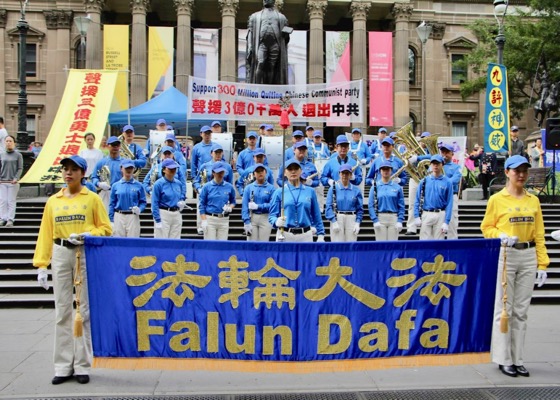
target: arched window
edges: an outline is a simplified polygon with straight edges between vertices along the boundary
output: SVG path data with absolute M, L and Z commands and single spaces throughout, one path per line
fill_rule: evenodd
M 80 38 L 76 43 L 74 50 L 74 54 L 75 66 L 76 69 L 85 69 L 86 67 L 86 45 L 85 41 L 82 45 Z
M 416 53 L 413 48 L 409 47 L 408 49 L 409 63 L 409 85 L 416 85 L 416 77 L 417 61 L 417 57 Z
M 415 114 L 411 112 L 412 113 L 409 113 L 410 120 L 412 121 L 413 128 L 413 132 L 417 132 L 418 126 L 417 118 Z

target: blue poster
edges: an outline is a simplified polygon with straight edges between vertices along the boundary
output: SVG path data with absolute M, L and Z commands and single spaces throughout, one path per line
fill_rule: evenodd
M 485 152 L 503 153 L 508 151 L 510 146 L 509 125 L 509 107 L 508 96 L 507 73 L 505 66 L 496 64 L 488 63 L 488 70 L 486 92 L 485 115 L 484 138 L 484 148 Z

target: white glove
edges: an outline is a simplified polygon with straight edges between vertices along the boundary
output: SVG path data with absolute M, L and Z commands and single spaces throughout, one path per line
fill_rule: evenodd
M 397 177 L 396 177 L 392 179 L 392 182 L 396 183 L 394 184 L 399 184 L 401 183 L 401 179 Z
M 287 218 L 284 216 L 277 218 L 276 223 L 275 223 L 278 228 L 286 227 L 287 223 Z
M 551 237 L 555 240 L 560 241 L 560 230 L 556 230 L 558 231 L 554 231 L 551 233 Z
M 414 155 L 415 156 L 412 156 L 408 158 L 408 162 L 411 164 L 416 164 L 416 163 L 418 159 L 418 157 Z
M 313 182 L 313 179 L 311 178 L 307 178 L 305 182 L 306 185 L 308 186 L 312 186 Z
M 84 240 L 80 239 L 80 235 L 76 233 L 71 233 L 67 241 L 74 245 L 83 245 L 83 241 Z
M 361 159 L 360 162 L 362 165 L 366 165 L 367 164 L 367 160 L 365 159 Z
M 179 209 L 179 211 L 182 211 L 185 207 L 186 204 L 185 201 L 178 201 L 177 206 Z
M 397 231 L 397 233 L 400 233 L 402 231 L 403 227 L 402 223 L 401 222 L 397 222 L 395 226 L 395 227 Z
M 312 226 L 311 229 L 312 235 L 316 235 L 317 234 L 317 230 L 316 228 Z
M 382 226 L 380 222 L 375 222 L 374 224 L 374 228 L 380 228 Z
M 245 234 L 249 236 L 252 235 L 253 228 L 251 223 L 247 224 L 244 224 L 244 228 Z
M 329 186 L 334 186 L 335 182 L 333 179 L 328 179 L 328 182 Z
M 319 235 L 317 239 L 317 242 L 325 242 L 324 235 Z
M 140 208 L 138 206 L 134 206 L 131 208 L 131 212 L 135 215 L 139 215 L 141 212 Z
M 518 239 L 519 238 L 515 236 L 511 236 L 511 237 L 504 233 L 501 233 L 499 236 L 500 241 L 501 239 L 501 244 L 507 246 L 507 247 L 511 247 L 517 243 Z
M 201 223 L 201 227 L 202 231 L 206 233 L 208 229 L 208 221 L 206 220 L 202 220 Z
M 46 290 L 50 289 L 49 288 L 48 277 L 47 269 L 45 268 L 39 268 L 38 270 L 38 274 L 37 278 L 38 284 Z
M 441 227 L 441 231 L 444 233 L 447 233 L 449 228 L 448 224 L 447 223 L 443 223 Z
M 259 207 L 258 204 L 252 201 L 250 203 L 249 201 L 248 208 L 251 210 L 258 210 Z
M 233 208 L 232 206 L 225 204 L 227 205 L 224 205 L 222 209 L 225 214 L 228 214 L 232 212 Z
M 418 217 L 414 219 L 414 225 L 417 227 L 421 227 L 422 223 L 422 221 L 420 217 Z
M 358 235 L 360 231 L 360 223 L 355 223 L 353 230 L 353 233 L 356 235 Z
M 537 285 L 538 287 L 542 287 L 544 284 L 547 278 L 547 272 L 544 270 L 539 270 L 541 269 L 537 270 Z
M 99 188 L 105 191 L 107 191 L 111 189 L 111 185 L 106 182 L 99 182 L 98 185 Z
M 331 231 L 336 233 L 340 232 L 340 226 L 337 221 L 335 221 L 331 223 Z

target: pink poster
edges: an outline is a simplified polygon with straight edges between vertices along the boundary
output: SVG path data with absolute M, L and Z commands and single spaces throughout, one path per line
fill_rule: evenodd
M 327 84 L 336 84 L 350 81 L 350 38 L 348 32 L 326 32 L 326 50 Z M 350 118 L 346 118 L 343 113 L 334 118 L 328 118 L 326 126 L 351 126 Z M 346 103 L 343 96 L 338 96 L 331 99 L 332 102 L 340 102 L 342 105 Z
M 369 32 L 369 79 L 370 115 L 369 126 L 394 126 L 393 119 L 393 76 L 392 53 L 392 32 Z

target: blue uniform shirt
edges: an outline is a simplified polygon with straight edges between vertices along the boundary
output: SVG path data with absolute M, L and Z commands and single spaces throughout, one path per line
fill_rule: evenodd
M 314 144 L 313 147 L 315 154 L 315 159 L 326 159 L 330 158 L 331 153 L 328 147 L 325 143 L 322 143 L 318 145 Z
M 191 177 L 195 177 L 199 173 L 199 169 L 201 165 L 211 160 L 212 159 L 211 154 L 211 149 L 215 143 L 211 141 L 208 145 L 203 142 L 200 142 L 194 146 L 192 151 L 191 158 Z
M 376 184 L 371 187 L 369 197 L 368 206 L 370 217 L 374 223 L 379 222 L 377 213 L 393 213 L 397 214 L 397 221 L 402 223 L 404 219 L 405 209 L 405 204 L 403 191 L 402 187 L 391 181 L 385 183 L 381 180 L 376 182 Z M 377 203 L 377 208 L 376 205 L 375 200 Z
M 371 151 L 370 150 L 366 143 L 364 143 L 361 139 L 358 143 L 352 140 L 350 143 L 349 154 L 356 153 L 358 158 L 359 163 L 362 159 L 366 159 L 366 165 L 371 161 L 372 157 Z
M 313 162 L 314 159 L 318 157 L 317 156 L 315 153 L 315 149 L 314 142 L 312 138 L 305 137 L 303 141 L 306 143 L 308 151 L 308 155 L 307 157 L 309 161 Z
M 151 176 L 154 170 L 157 170 L 157 176 L 156 180 L 161 178 L 163 176 L 162 171 L 161 160 L 160 162 L 152 164 L 151 168 L 145 177 L 142 183 L 146 192 L 146 193 L 150 194 L 152 189 Z M 186 176 L 185 172 L 183 172 L 182 168 L 179 168 L 176 173 L 175 177 L 181 184 L 185 186 L 185 192 L 186 190 Z
M 275 190 L 273 185 L 267 182 L 261 185 L 260 186 L 256 181 L 247 186 L 243 194 L 242 205 L 242 217 L 244 224 L 248 224 L 252 221 L 250 219 L 251 213 L 260 214 L 268 214 L 270 207 L 270 201 Z M 248 204 L 252 201 L 258 205 L 258 210 L 249 210 Z
M 224 181 L 220 184 L 218 184 L 213 180 L 208 183 L 209 184 L 204 185 L 200 194 L 199 205 L 199 211 L 201 215 L 214 214 L 223 214 L 223 206 L 229 204 L 233 206 L 236 204 L 235 195 L 235 189 L 231 183 Z
M 155 182 L 152 192 L 152 212 L 155 222 L 161 222 L 160 212 L 160 208 L 168 208 L 177 207 L 178 201 L 184 201 L 186 197 L 185 186 L 183 185 L 175 178 L 171 181 L 164 177 L 162 177 Z
M 420 217 L 420 202 L 422 194 L 424 195 L 423 210 L 445 209 L 445 223 L 449 224 L 452 216 L 453 198 L 453 190 L 451 181 L 443 174 L 436 178 L 431 174 L 420 181 L 416 195 L 416 199 L 414 205 L 414 214 L 415 218 Z
M 311 187 L 315 187 L 319 186 L 319 176 L 316 168 L 314 164 L 308 160 L 298 161 L 300 163 L 302 170 L 302 174 L 304 174 L 308 177 L 312 175 L 316 175 L 312 179 L 313 183 L 312 183 Z M 284 176 L 284 163 L 279 167 L 277 180 L 276 182 L 279 187 L 281 187 L 283 182 L 282 178 L 286 179 Z
M 199 173 L 193 180 L 193 186 L 199 193 L 202 189 L 202 175 L 203 171 L 206 171 L 207 183 L 212 180 L 212 167 L 215 163 L 215 161 L 210 161 L 205 163 L 201 165 L 199 169 Z M 233 184 L 233 171 L 229 164 L 224 163 L 226 170 L 224 174 L 224 181 L 229 182 L 227 183 Z
M 248 177 L 253 171 L 253 167 L 251 167 L 244 170 L 243 174 L 240 174 L 238 179 L 235 184 L 236 187 L 240 196 L 244 196 L 245 180 L 249 178 Z M 274 180 L 272 170 L 267 166 L 265 166 L 266 171 L 267 173 L 266 177 L 266 181 L 273 186 L 274 186 Z
M 454 163 L 451 161 L 443 165 L 444 173 L 450 180 L 453 186 L 453 193 L 458 194 L 459 189 L 459 185 L 461 181 L 462 177 L 462 173 L 460 165 Z
M 134 167 L 137 168 L 141 168 L 145 167 L 146 163 L 146 157 L 143 152 L 143 150 L 139 145 L 135 143 L 131 143 L 130 145 L 126 144 L 126 142 L 122 142 L 120 147 L 124 146 L 128 146 L 129 150 L 134 154 L 136 159 L 131 161 L 134 163 Z
M 385 159 L 384 155 L 382 154 L 375 159 L 367 175 L 366 180 L 366 185 L 372 185 L 374 177 L 376 177 L 377 182 L 381 181 L 381 174 L 377 172 L 379 171 L 379 167 L 383 161 L 387 160 L 391 163 L 393 168 L 393 172 L 395 172 L 405 164 L 397 157 L 392 154 L 389 159 Z M 401 186 L 405 186 L 408 181 L 408 177 L 407 173 L 403 170 L 398 176 L 402 181 L 398 184 Z
M 298 228 L 316 227 L 318 235 L 324 235 L 325 233 L 319 206 L 315 192 L 313 188 L 300 184 L 297 188 L 286 182 L 284 190 L 284 214 L 287 220 L 287 228 Z M 281 216 L 282 200 L 282 188 L 277 188 L 272 197 L 269 215 L 269 221 L 274 228 L 276 221 Z
M 91 176 L 90 177 L 92 184 L 97 188 L 99 183 L 99 174 L 102 167 L 106 165 L 109 167 L 111 178 L 111 185 L 118 181 L 122 178 L 121 168 L 120 165 L 123 158 L 119 157 L 115 158 L 111 158 L 110 156 L 106 156 L 97 163 Z
M 347 156 L 345 160 L 343 160 L 337 155 L 332 157 L 327 163 L 323 169 L 320 180 L 323 186 L 328 187 L 329 183 L 328 184 L 329 179 L 333 179 L 335 181 L 339 181 L 339 172 L 341 164 L 349 164 L 353 167 L 357 165 L 357 161 L 351 157 Z M 353 173 L 355 178 L 349 182 L 355 185 L 359 185 L 362 181 L 362 173 L 361 168 L 356 168 Z
M 332 222 L 336 222 L 336 216 L 333 205 L 334 202 L 333 195 L 334 190 L 336 190 L 336 212 L 345 211 L 356 212 L 356 222 L 361 223 L 363 219 L 363 197 L 360 188 L 354 185 L 350 184 L 346 188 L 338 181 L 334 186 L 329 188 L 326 201 L 325 212 L 326 218 Z
M 246 148 L 239 153 L 236 164 L 236 170 L 241 176 L 244 172 L 244 171 L 255 164 L 254 158 L 254 154 L 257 148 L 253 150 Z M 268 161 L 265 157 L 263 165 L 268 166 Z
M 109 208 L 109 218 L 112 223 L 114 220 L 114 215 L 115 211 L 129 211 L 134 206 L 138 206 L 143 213 L 147 203 L 145 189 L 140 182 L 133 178 L 128 181 L 122 179 L 114 184 L 111 189 Z

